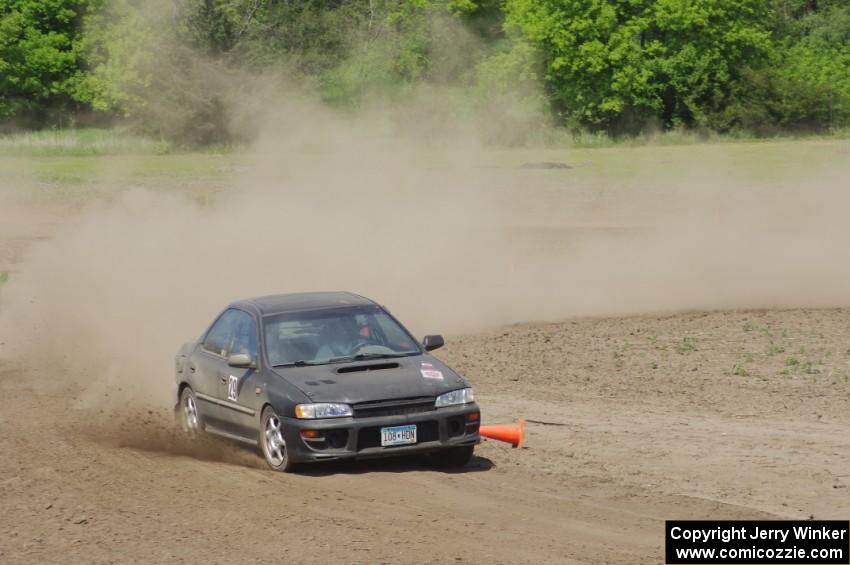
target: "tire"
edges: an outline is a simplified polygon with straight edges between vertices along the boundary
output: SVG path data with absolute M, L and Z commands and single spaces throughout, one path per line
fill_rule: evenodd
M 191 388 L 185 387 L 181 393 L 177 416 L 178 423 L 185 436 L 192 440 L 197 439 L 200 435 L 203 428 L 203 422 L 197 407 L 197 402 L 194 394 Z
M 284 437 L 282 425 L 282 418 L 276 413 L 272 407 L 268 406 L 262 412 L 260 423 L 259 441 L 262 453 L 266 462 L 272 470 L 283 472 L 293 472 L 296 467 L 292 461 Z
M 453 447 L 445 449 L 431 455 L 431 459 L 436 466 L 443 468 L 459 468 L 468 464 L 472 457 L 474 450 L 474 446 L 462 446 L 458 447 Z

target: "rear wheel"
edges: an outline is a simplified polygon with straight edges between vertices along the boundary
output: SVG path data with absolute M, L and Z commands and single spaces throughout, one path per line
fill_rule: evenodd
M 295 465 L 291 460 L 289 450 L 284 439 L 283 428 L 283 423 L 281 417 L 269 406 L 264 409 L 261 416 L 260 443 L 263 454 L 266 461 L 270 468 L 277 471 L 286 472 L 291 472 L 295 469 Z
M 467 465 L 470 461 L 474 451 L 474 446 L 463 446 L 459 447 L 453 447 L 442 450 L 431 455 L 431 458 L 435 465 L 444 468 L 458 468 Z

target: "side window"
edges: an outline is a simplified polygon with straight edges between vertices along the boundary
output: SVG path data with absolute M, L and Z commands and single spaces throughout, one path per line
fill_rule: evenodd
M 205 350 L 220 356 L 227 357 L 230 351 L 230 345 L 234 335 L 235 326 L 239 319 L 240 311 L 231 309 L 222 314 L 207 334 L 202 346 Z
M 235 354 L 245 353 L 249 355 L 253 361 L 257 359 L 257 329 L 254 317 L 245 312 L 237 311 L 233 344 L 230 353 Z

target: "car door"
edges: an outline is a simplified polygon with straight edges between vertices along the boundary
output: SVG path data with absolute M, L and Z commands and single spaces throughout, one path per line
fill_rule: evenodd
M 193 385 L 196 397 L 199 402 L 198 407 L 205 423 L 220 428 L 226 421 L 226 411 L 223 406 L 226 396 L 222 394 L 222 379 L 226 379 L 229 368 L 227 361 L 240 311 L 233 309 L 228 309 L 220 315 L 207 332 L 190 359 L 189 369 L 193 376 Z
M 260 382 L 258 347 L 258 328 L 254 315 L 237 309 L 234 321 L 234 335 L 230 350 L 230 355 L 245 354 L 255 363 L 253 367 L 227 367 L 223 378 L 219 382 L 220 390 L 219 395 L 224 399 L 222 415 L 226 431 L 232 434 L 249 439 L 256 439 L 256 413 L 260 396 L 256 391 L 263 388 Z

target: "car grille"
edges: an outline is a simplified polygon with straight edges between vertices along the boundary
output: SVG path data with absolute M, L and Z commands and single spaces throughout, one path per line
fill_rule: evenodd
M 354 415 L 355 418 L 377 417 L 388 416 L 416 414 L 435 410 L 435 397 L 416 397 L 418 398 L 401 399 L 377 402 L 366 402 L 353 405 Z

